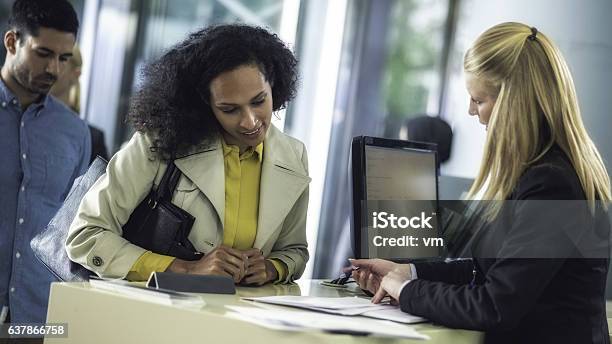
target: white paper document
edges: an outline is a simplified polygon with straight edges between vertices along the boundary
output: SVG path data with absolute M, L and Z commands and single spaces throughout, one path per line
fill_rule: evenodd
M 362 316 L 398 322 L 406 324 L 410 324 L 419 323 L 427 321 L 425 318 L 420 317 L 407 313 L 403 312 L 399 307 L 390 305 L 382 309 L 373 310 L 360 314 Z
M 314 307 L 319 308 L 337 310 L 357 309 L 367 307 L 380 307 L 380 305 L 372 304 L 368 299 L 356 297 L 320 297 L 298 296 L 271 296 L 267 297 L 257 297 L 243 298 L 243 299 L 260 302 L 306 308 Z
M 89 283 L 93 288 L 109 291 L 116 292 L 134 299 L 168 305 L 175 306 L 198 309 L 205 306 L 205 302 L 200 296 L 196 295 L 160 289 L 154 289 L 143 286 L 132 284 L 124 280 L 110 279 L 90 278 Z
M 231 312 L 227 316 L 249 322 L 272 329 L 294 331 L 314 330 L 345 334 L 368 335 L 387 337 L 418 339 L 429 339 L 429 337 L 419 333 L 411 326 L 399 324 L 393 322 L 359 317 L 349 317 L 296 310 L 268 309 L 251 307 L 233 306 L 226 306 Z
M 372 304 L 369 299 L 357 297 L 338 297 L 334 298 L 328 297 L 286 296 L 270 296 L 268 297 L 258 297 L 244 298 L 242 299 L 270 304 L 288 306 L 339 315 L 352 316 L 362 315 L 362 316 L 404 323 L 406 324 L 423 322 L 427 319 L 402 312 L 399 307 L 388 304 Z

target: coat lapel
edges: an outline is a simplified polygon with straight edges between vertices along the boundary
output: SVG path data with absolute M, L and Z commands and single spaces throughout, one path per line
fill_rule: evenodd
M 187 177 L 203 192 L 210 201 L 215 209 L 219 218 L 221 224 L 224 224 L 225 217 L 224 213 L 225 207 L 225 180 L 223 154 L 220 143 L 217 142 L 205 148 L 200 152 L 175 160 L 175 164 L 182 172 Z
M 307 187 L 310 181 L 302 162 L 293 147 L 291 142 L 275 127 L 271 125 L 264 143 L 264 156 L 261 173 L 258 224 L 254 247 L 262 248 L 290 211 L 295 203 Z M 216 142 L 212 144 L 201 148 L 194 153 L 175 160 L 176 166 L 203 192 L 213 205 L 221 222 L 224 226 L 225 214 L 225 177 L 223 152 L 220 142 Z
M 259 209 L 257 234 L 254 244 L 255 248 L 262 248 L 290 211 L 295 203 L 311 181 L 299 158 L 286 138 L 272 125 L 264 144 L 264 156 L 261 175 Z

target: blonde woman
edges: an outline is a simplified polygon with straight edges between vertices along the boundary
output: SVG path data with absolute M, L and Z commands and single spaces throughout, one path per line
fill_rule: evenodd
M 75 45 L 72 52 L 72 57 L 67 61 L 66 68 L 51 89 L 51 94 L 61 101 L 77 114 L 80 113 L 80 84 L 79 79 L 82 72 L 82 56 L 79 47 Z
M 82 56 L 78 44 L 73 47 L 73 56 L 68 60 L 64 72 L 60 75 L 50 91 L 51 94 L 67 106 L 78 115 L 80 114 L 80 83 L 79 79 L 82 72 Z M 88 124 L 92 143 L 92 147 L 90 163 L 98 156 L 108 160 L 108 154 L 105 143 L 104 134 L 101 130 Z
M 399 303 L 403 311 L 424 317 L 446 326 L 486 331 L 485 341 L 493 343 L 609 343 L 604 296 L 609 253 L 590 259 L 575 259 L 581 256 L 564 233 L 548 226 L 535 226 L 532 220 L 548 214 L 546 221 L 564 218 L 564 213 L 550 207 L 535 210 L 521 205 L 544 201 L 550 204 L 565 204 L 582 200 L 592 212 L 602 212 L 601 201 L 608 203 L 611 198 L 610 181 L 600 155 L 584 128 L 571 75 L 562 55 L 549 38 L 535 28 L 519 23 L 503 23 L 487 29 L 466 53 L 464 63 L 467 90 L 470 96 L 469 114 L 477 117 L 487 129 L 486 145 L 480 170 L 470 194 L 482 193 L 484 199 L 496 201 L 488 213 L 490 223 L 507 220 L 502 237 L 494 230 L 486 231 L 475 244 L 496 253 L 496 256 L 481 255 L 473 259 L 449 262 L 419 263 L 401 265 L 382 260 L 353 260 L 351 265 L 361 268 L 352 273 L 361 287 L 374 293 L 373 302 L 379 302 L 387 294 Z M 507 213 L 502 213 L 502 203 L 524 202 Z M 567 219 L 575 218 L 579 214 L 571 214 Z M 571 253 L 565 256 L 555 254 Z

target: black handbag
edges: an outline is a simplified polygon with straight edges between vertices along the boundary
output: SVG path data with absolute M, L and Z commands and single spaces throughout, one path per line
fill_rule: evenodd
M 186 211 L 170 202 L 181 174 L 172 161 L 168 166 L 157 189 L 152 189 L 149 194 L 132 213 L 128 221 L 123 228 L 123 237 L 136 245 L 157 253 L 175 257 L 185 260 L 199 260 L 203 254 L 197 253 L 191 242 L 187 238 L 193 225 L 195 218 Z
M 181 174 L 172 161 L 163 176 L 157 189 L 152 189 L 147 196 L 136 208 L 123 228 L 123 236 L 132 243 L 153 252 L 176 257 L 185 260 L 197 260 L 202 257 L 202 253 L 196 251 L 188 237 L 195 219 L 191 214 L 171 203 L 172 194 L 177 184 Z M 98 156 L 84 175 L 76 179 L 70 191 L 63 204 L 47 226 L 44 231 L 33 238 L 30 244 L 36 257 L 61 281 L 87 281 L 93 273 L 79 264 L 72 262 L 67 255 L 65 248 L 65 244 L 69 228 L 75 217 L 80 204 L 85 194 L 91 187 L 106 171 L 107 162 Z

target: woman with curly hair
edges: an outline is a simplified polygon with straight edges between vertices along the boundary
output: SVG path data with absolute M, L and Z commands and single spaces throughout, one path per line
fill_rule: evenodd
M 281 109 L 296 95 L 297 62 L 293 54 L 277 36 L 261 28 L 234 24 L 210 27 L 194 33 L 146 67 L 143 72 L 143 84 L 132 100 L 128 118 L 137 131 L 128 144 L 110 160 L 105 176 L 101 177 L 85 196 L 69 232 L 66 249 L 71 259 L 101 276 L 143 281 L 154 271 L 224 275 L 233 278 L 236 283 L 258 285 L 270 282 L 290 282 L 300 277 L 308 259 L 305 229 L 309 182 L 306 151 L 303 143 L 282 133 L 271 124 L 272 113 Z M 172 161 L 182 174 L 171 201 L 196 217 L 188 239 L 203 256 L 200 260 L 189 261 L 154 253 L 131 243 L 122 237 L 122 228 L 136 207 L 159 182 L 167 167 Z

